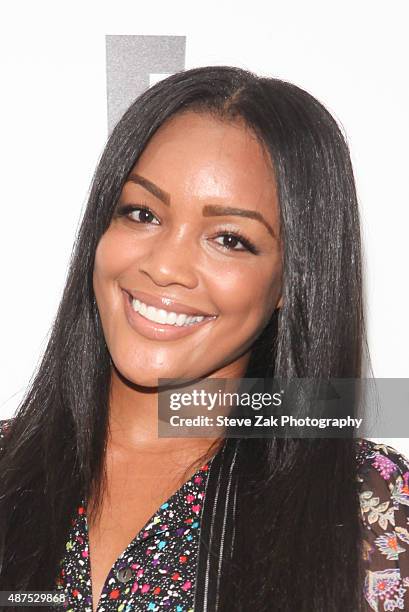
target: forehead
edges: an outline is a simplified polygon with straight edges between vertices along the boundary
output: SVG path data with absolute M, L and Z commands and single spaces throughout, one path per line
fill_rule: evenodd
M 225 121 L 206 114 L 201 114 L 189 111 L 172 117 L 154 134 L 132 170 L 154 182 L 170 193 L 178 196 L 189 195 L 201 199 L 218 198 L 239 200 L 261 205 L 276 200 L 276 186 L 273 168 L 268 153 L 250 129 L 241 120 Z

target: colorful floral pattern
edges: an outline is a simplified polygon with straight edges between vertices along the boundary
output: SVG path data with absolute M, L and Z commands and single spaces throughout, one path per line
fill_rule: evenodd
M 98 612 L 164 611 L 181 612 L 193 612 L 195 579 L 200 529 L 200 520 L 205 494 L 210 461 L 204 465 L 161 506 L 116 561 L 108 575 L 99 601 Z M 409 610 L 409 460 L 392 447 L 360 438 L 357 442 L 357 475 L 363 534 L 362 554 L 366 569 L 366 578 L 363 587 L 368 609 L 377 612 Z M 92 598 L 87 527 L 86 503 L 83 499 L 75 513 L 56 583 L 56 589 L 65 591 L 68 596 L 67 612 L 92 612 Z M 0 449 L 8 426 L 8 422 L 0 422 Z
M 364 586 L 365 597 L 368 603 L 368 610 L 379 612 L 401 610 L 409 610 L 409 461 L 392 447 L 382 444 L 377 444 L 363 439 L 358 442 L 358 481 L 360 485 L 360 505 L 363 524 L 363 555 L 366 568 L 366 578 Z

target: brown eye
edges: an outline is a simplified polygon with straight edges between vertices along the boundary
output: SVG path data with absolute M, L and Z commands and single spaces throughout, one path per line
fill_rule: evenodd
M 153 219 L 157 220 L 155 224 L 160 224 L 156 217 L 147 205 L 125 205 L 118 208 L 117 216 L 122 217 L 127 217 L 133 221 L 139 224 L 147 224 L 152 223 Z
M 220 245 L 226 249 L 232 251 L 238 251 L 243 252 L 248 251 L 254 254 L 258 254 L 258 250 L 250 240 L 246 238 L 242 235 L 238 233 L 230 232 L 224 232 L 226 233 L 219 234 L 216 238 L 222 238 L 224 243 Z M 236 244 L 240 244 L 245 248 L 235 248 Z

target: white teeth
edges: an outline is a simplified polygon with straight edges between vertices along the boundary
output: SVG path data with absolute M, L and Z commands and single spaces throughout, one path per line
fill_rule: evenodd
M 180 326 L 184 325 L 187 319 L 188 319 L 188 315 L 184 314 L 178 314 L 176 321 L 176 326 Z
M 168 312 L 164 311 L 166 315 L 165 323 L 166 322 L 169 324 L 175 324 L 175 323 L 177 319 L 177 314 L 174 312 L 166 313 Z
M 134 311 L 139 313 L 142 316 L 152 321 L 163 324 L 178 326 L 178 327 L 190 325 L 201 322 L 206 317 L 202 316 L 194 316 L 181 313 L 169 312 L 163 309 L 158 309 L 152 306 L 149 306 L 137 299 L 133 299 L 131 303 Z

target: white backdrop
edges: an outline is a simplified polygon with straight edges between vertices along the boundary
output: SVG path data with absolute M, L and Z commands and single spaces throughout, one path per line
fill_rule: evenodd
M 0 419 L 13 415 L 44 348 L 61 295 L 74 236 L 85 205 L 92 174 L 107 137 L 107 88 L 106 35 L 185 36 L 185 68 L 214 64 L 229 64 L 244 67 L 263 75 L 280 77 L 300 85 L 321 100 L 341 123 L 349 140 L 356 177 L 362 218 L 366 272 L 367 316 L 372 363 L 376 377 L 409 377 L 408 273 L 409 257 L 409 185 L 407 177 L 409 132 L 408 41 L 405 2 L 355 1 L 331 2 L 318 0 L 302 1 L 209 2 L 199 4 L 180 0 L 175 3 L 159 0 L 148 4 L 140 2 L 71 2 L 64 4 L 40 0 L 2 4 L 0 19 L 1 109 L 2 125 L 0 147 L 2 178 L 0 265 L 2 295 L 0 325 Z M 384 440 L 409 456 L 409 431 L 402 430 L 402 437 Z M 161 70 L 152 65 L 149 82 L 162 78 Z

